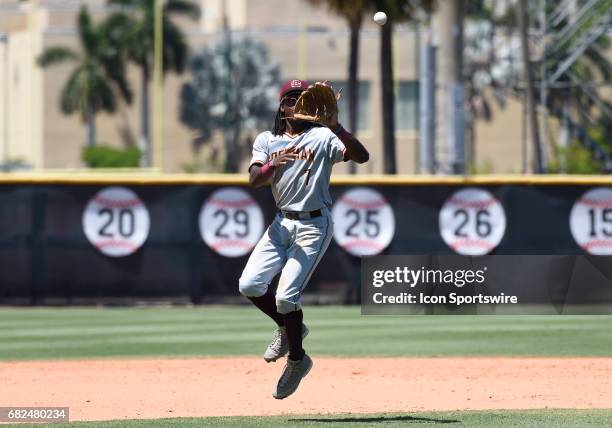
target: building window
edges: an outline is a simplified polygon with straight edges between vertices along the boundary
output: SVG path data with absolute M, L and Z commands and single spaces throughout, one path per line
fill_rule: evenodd
M 419 130 L 420 115 L 419 108 L 419 81 L 400 81 L 396 88 L 395 119 L 396 129 L 399 131 L 414 131 Z
M 370 125 L 369 119 L 370 87 L 370 81 L 360 81 L 358 83 L 357 118 L 359 131 L 368 130 Z M 342 94 L 338 104 L 339 112 L 339 122 L 349 131 L 354 132 L 354 130 L 349 129 L 348 106 L 348 92 L 347 81 L 332 81 L 331 83 L 336 91 L 342 90 Z

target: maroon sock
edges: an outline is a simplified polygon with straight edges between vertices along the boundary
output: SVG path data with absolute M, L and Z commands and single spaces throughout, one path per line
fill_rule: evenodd
M 294 361 L 301 360 L 305 353 L 302 347 L 302 335 L 303 311 L 299 310 L 284 315 L 289 345 L 289 358 Z
M 267 292 L 263 296 L 257 297 L 248 297 L 254 305 L 267 315 L 279 326 L 284 326 L 285 322 L 284 318 L 282 314 L 278 313 L 276 303 L 275 296 L 273 292 L 269 286 Z

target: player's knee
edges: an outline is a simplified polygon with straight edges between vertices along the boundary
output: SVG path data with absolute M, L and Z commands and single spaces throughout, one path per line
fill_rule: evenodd
M 267 285 L 259 283 L 251 278 L 247 278 L 241 277 L 239 281 L 239 289 L 240 293 L 246 297 L 258 297 L 262 296 L 266 293 L 267 289 Z
M 281 314 L 288 314 L 288 313 L 296 311 L 301 310 L 301 303 L 288 300 L 280 299 L 276 298 L 277 311 Z

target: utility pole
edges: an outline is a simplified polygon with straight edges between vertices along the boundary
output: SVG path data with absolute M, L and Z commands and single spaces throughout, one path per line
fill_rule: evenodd
M 521 45 L 521 49 L 523 64 L 526 86 L 526 90 L 527 104 L 533 148 L 534 148 L 534 172 L 540 174 L 545 172 L 543 163 L 537 116 L 535 105 L 533 86 L 533 72 L 529 54 L 528 38 L 527 31 L 527 7 L 526 0 L 518 0 L 518 19 L 520 31 Z
M 420 156 L 420 173 L 433 174 L 436 172 L 436 148 L 435 144 L 436 124 L 436 112 L 435 93 L 436 85 L 435 48 L 431 42 L 431 30 L 424 45 L 420 47 L 421 51 L 420 62 L 420 100 L 419 104 L 420 114 L 420 148 L 419 152 Z
M 3 64 L 3 74 L 2 72 L 3 80 L 3 103 L 2 107 L 3 117 L 3 140 L 2 161 L 3 167 L 8 167 L 10 155 L 9 154 L 9 110 L 10 103 L 9 94 L 9 37 L 7 33 L 0 33 L 0 42 L 4 45 L 2 49 L 4 53 Z
M 161 173 L 163 169 L 163 11 L 165 0 L 155 0 L 154 8 L 154 59 L 153 82 L 153 99 L 154 117 L 153 148 L 155 153 L 152 164 L 155 165 Z
M 547 82 L 546 61 L 547 45 L 546 41 L 547 33 L 547 27 L 546 0 L 540 0 L 539 5 L 539 16 L 542 41 L 540 67 L 540 97 L 541 119 L 541 135 L 542 147 L 548 148 L 548 120 L 547 97 Z M 542 160 L 543 164 L 546 163 L 546 151 L 543 151 L 542 156 Z

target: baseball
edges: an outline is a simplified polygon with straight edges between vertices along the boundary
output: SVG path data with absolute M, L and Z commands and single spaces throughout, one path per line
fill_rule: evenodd
M 385 12 L 379 11 L 380 12 L 376 12 L 373 18 L 374 22 L 381 26 L 385 24 L 387 20 L 387 16 Z

